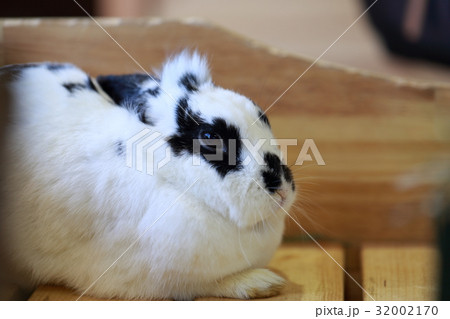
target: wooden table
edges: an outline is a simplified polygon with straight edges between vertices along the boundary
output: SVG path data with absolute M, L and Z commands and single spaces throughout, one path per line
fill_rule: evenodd
M 361 293 L 364 300 L 396 300 L 435 300 L 438 286 L 437 273 L 437 253 L 435 249 L 429 246 L 377 246 L 369 245 L 362 248 L 361 259 L 363 276 L 362 285 L 367 292 Z M 299 301 L 314 300 L 340 301 L 344 300 L 345 285 L 344 272 L 327 254 L 314 244 L 284 244 L 277 252 L 269 266 L 273 270 L 288 279 L 288 283 L 280 295 L 263 300 L 295 300 Z M 79 295 L 67 288 L 51 286 L 40 286 L 29 299 L 33 301 L 55 301 L 60 300 L 67 301 L 76 300 Z M 325 243 L 324 248 L 339 264 L 345 267 L 344 249 L 338 245 Z M 89 301 L 99 299 L 84 295 L 80 300 Z M 196 300 L 223 300 L 219 298 L 200 298 Z
M 362 250 L 362 257 L 363 285 L 370 295 L 377 300 L 389 300 L 394 301 L 409 300 L 421 301 L 436 300 L 438 292 L 438 261 L 439 257 L 437 251 L 431 247 L 419 245 L 415 246 L 407 245 L 387 246 L 367 245 Z M 368 294 L 363 294 L 364 300 L 371 300 Z

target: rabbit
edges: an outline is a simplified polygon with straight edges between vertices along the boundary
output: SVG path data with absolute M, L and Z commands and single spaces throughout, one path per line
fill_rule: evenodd
M 286 213 L 295 199 L 295 186 L 290 169 L 285 165 L 279 147 L 270 141 L 274 138 L 267 118 L 255 103 L 238 93 L 216 86 L 212 81 L 206 58 L 198 53 L 184 51 L 167 59 L 155 76 L 144 74 L 112 75 L 93 78 L 72 64 L 54 63 L 39 63 L 4 67 L 1 72 L 13 74 L 8 84 L 10 95 L 11 113 L 5 140 L 6 150 L 2 230 L 11 265 L 34 284 L 62 284 L 80 293 L 102 298 L 191 300 L 203 296 L 245 299 L 277 295 L 285 284 L 285 279 L 265 268 L 281 241 Z M 146 160 L 140 160 L 139 153 L 152 149 Z

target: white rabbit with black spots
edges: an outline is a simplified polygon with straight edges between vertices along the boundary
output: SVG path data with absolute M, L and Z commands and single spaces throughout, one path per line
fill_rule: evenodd
M 35 284 L 46 283 L 62 284 L 93 296 L 112 298 L 150 299 L 155 298 L 191 299 L 201 296 L 240 298 L 266 297 L 277 294 L 284 285 L 284 279 L 265 268 L 281 241 L 286 213 L 296 196 L 291 171 L 282 163 L 280 150 L 269 142 L 273 137 L 268 120 L 259 107 L 246 97 L 213 85 L 206 60 L 196 53 L 183 52 L 167 61 L 155 78 L 142 74 L 104 76 L 93 79 L 73 65 L 48 63 L 10 66 L 0 71 L 12 74 L 8 87 L 11 97 L 11 116 L 6 136 L 6 149 L 3 235 L 10 261 Z M 125 164 L 132 150 L 127 141 L 145 131 L 156 134 L 159 145 L 148 165 L 156 165 L 152 175 Z M 267 140 L 262 145 L 257 144 L 260 139 Z M 211 157 L 220 154 L 220 159 Z

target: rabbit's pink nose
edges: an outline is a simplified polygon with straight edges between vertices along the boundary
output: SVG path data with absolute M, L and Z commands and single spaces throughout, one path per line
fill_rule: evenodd
M 280 189 L 275 192 L 280 195 L 280 196 L 283 200 L 285 199 L 287 195 L 287 191 L 283 189 Z
M 283 189 L 278 189 L 276 192 L 280 197 L 281 198 L 280 205 L 283 206 L 285 201 L 287 197 L 287 190 Z

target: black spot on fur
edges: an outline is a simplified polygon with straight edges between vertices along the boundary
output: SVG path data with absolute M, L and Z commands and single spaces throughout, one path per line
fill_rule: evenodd
M 261 121 L 266 124 L 269 128 L 271 127 L 269 121 L 267 117 L 263 112 L 259 111 L 258 116 Z
M 200 151 L 203 157 L 208 160 L 211 166 L 214 167 L 221 177 L 225 177 L 228 173 L 242 169 L 241 148 L 242 148 L 239 130 L 235 125 L 227 124 L 225 120 L 220 118 L 215 118 L 211 126 L 206 128 L 222 137 L 224 147 L 223 152 L 223 159 L 218 161 L 216 160 L 210 161 L 205 157 L 208 153 L 207 149 L 201 148 Z
M 87 88 L 87 85 L 82 83 L 66 83 L 62 85 L 71 93 L 73 93 L 77 90 L 82 90 Z
M 159 95 L 160 91 L 160 87 L 158 87 L 160 86 L 156 87 L 152 89 L 148 89 L 144 92 L 154 97 L 157 97 Z
M 3 69 L 8 69 L 18 71 L 16 70 L 21 70 L 30 68 L 34 68 L 41 67 L 42 65 L 38 63 L 27 63 L 23 64 L 10 65 L 0 68 Z
M 115 143 L 115 151 L 118 156 L 123 156 L 125 153 L 125 147 L 123 141 L 119 141 Z
M 283 175 L 287 183 L 291 183 L 292 192 L 293 191 L 295 191 L 295 184 L 293 180 L 293 176 L 291 170 L 286 165 L 282 165 L 282 167 Z
M 292 182 L 293 178 L 293 176 L 291 170 L 285 165 L 280 166 L 282 167 L 283 175 L 287 183 L 288 181 L 288 183 Z
M 7 75 L 9 80 L 9 76 L 11 76 L 11 80 L 16 79 L 16 77 L 21 75 L 20 74 L 26 69 L 33 68 L 42 67 L 42 64 L 36 63 L 29 63 L 25 64 L 17 64 L 4 66 L 0 67 L 0 76 L 3 75 Z
M 190 73 L 187 73 L 180 79 L 179 84 L 179 85 L 183 86 L 188 92 L 191 92 L 198 91 L 199 82 L 197 78 L 194 74 Z
M 204 123 L 202 119 L 199 114 L 193 112 L 188 103 L 188 97 L 184 97 L 179 100 L 177 107 L 176 114 L 176 119 L 178 127 L 178 132 L 180 135 L 187 131 L 196 130 L 200 124 Z
M 143 83 L 149 79 L 148 75 L 144 74 L 132 74 L 128 75 L 120 75 L 98 76 L 97 81 L 102 88 L 113 100 L 116 104 L 121 105 L 125 101 L 133 100 L 134 99 L 141 94 L 141 88 Z
M 241 152 L 242 144 L 238 128 L 233 125 L 227 124 L 225 120 L 220 118 L 213 119 L 212 123 L 208 123 L 198 114 L 192 111 L 188 103 L 188 98 L 186 97 L 179 100 L 176 112 L 176 121 L 178 126 L 177 133 L 169 138 L 169 143 L 173 152 L 177 156 L 184 154 L 198 154 L 215 169 L 220 176 L 224 177 L 231 172 L 240 170 L 242 166 Z M 198 140 L 201 132 L 208 132 L 221 138 L 222 142 L 223 148 L 218 150 L 209 148 L 202 145 L 198 148 L 194 148 L 195 140 Z M 211 154 L 221 153 L 220 159 L 211 159 Z
M 270 124 L 268 119 L 264 112 L 263 112 L 260 110 L 258 110 L 258 119 L 262 121 L 264 123 L 270 128 Z M 252 99 L 248 98 L 256 108 L 260 109 L 260 108 Z
M 197 114 L 192 111 L 188 104 L 188 97 L 183 97 L 178 101 L 177 106 L 176 113 L 177 133 L 169 139 L 169 143 L 175 155 L 179 155 L 184 152 L 193 153 L 193 139 L 197 137 L 198 130 L 197 126 L 205 124 L 204 123 L 203 119 Z
M 146 116 L 146 112 L 149 107 L 147 94 L 156 97 L 160 91 L 159 87 L 142 91 L 143 84 L 147 81 L 153 81 L 147 74 L 143 74 L 137 73 L 138 74 L 122 75 L 99 76 L 97 80 L 102 89 L 111 97 L 116 104 L 129 110 L 137 114 L 139 120 L 146 124 L 153 125 L 153 124 Z
M 279 175 L 281 172 L 281 162 L 279 158 L 276 154 L 270 153 L 268 153 L 268 152 L 264 154 L 264 160 L 269 169 L 269 170 L 276 171 Z
M 140 121 L 146 124 L 150 125 L 154 125 L 153 121 L 149 119 L 146 115 L 148 107 L 147 108 L 147 103 L 144 101 L 139 101 L 135 104 L 135 110 L 137 114 Z
M 48 70 L 52 71 L 56 71 L 69 68 L 72 67 L 70 64 L 58 63 L 50 63 L 46 65 Z
M 90 77 L 88 77 L 85 83 L 64 83 L 63 86 L 71 93 L 73 93 L 78 90 L 83 90 L 87 89 L 91 90 L 96 91 L 96 89 Z
M 281 162 L 278 156 L 272 153 L 264 153 L 264 160 L 267 166 L 267 170 L 263 171 L 262 175 L 265 186 L 268 191 L 272 193 L 279 189 L 282 184 L 282 167 Z

